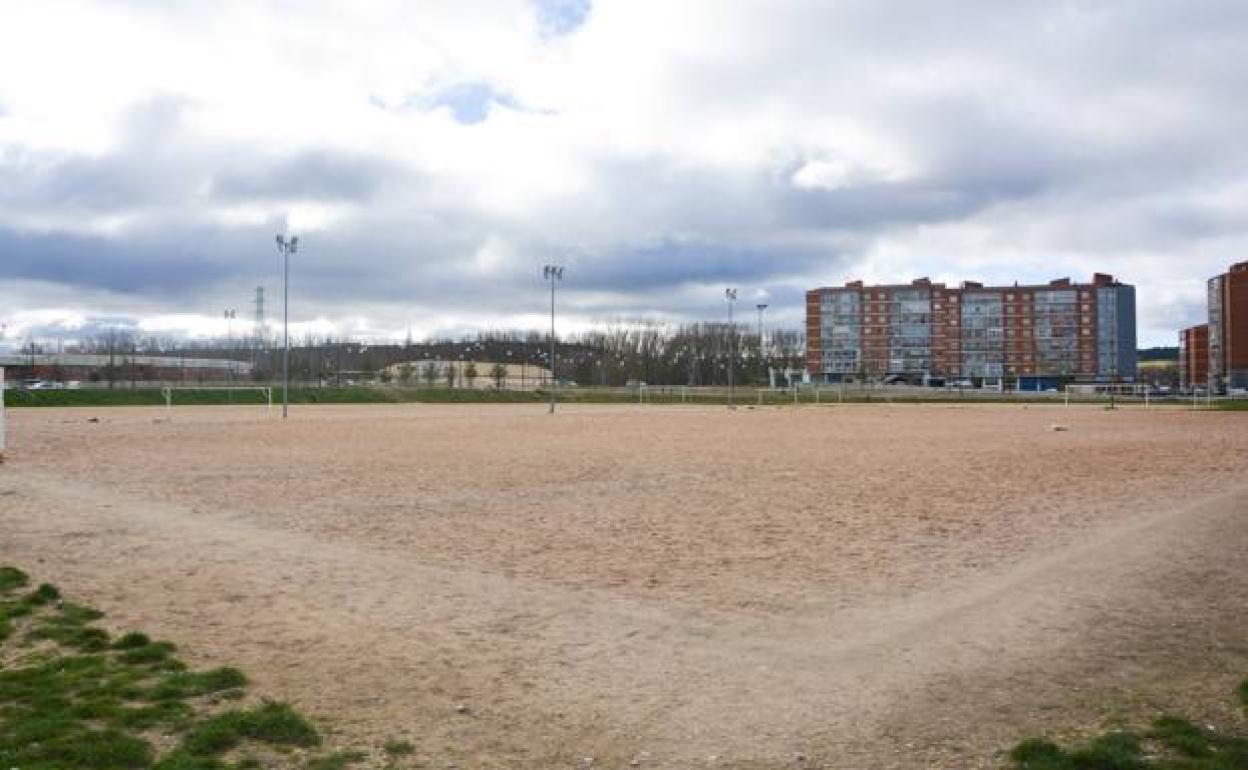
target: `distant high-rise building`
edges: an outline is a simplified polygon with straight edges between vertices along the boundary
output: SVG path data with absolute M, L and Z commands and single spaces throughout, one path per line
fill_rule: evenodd
M 1241 262 L 1231 266 L 1227 272 L 1208 280 L 1208 318 L 1209 375 L 1212 386 L 1218 388 L 1248 388 L 1248 262 Z
M 1201 324 L 1181 330 L 1179 360 L 1180 386 L 1185 389 L 1208 386 L 1209 380 L 1209 324 Z
M 1105 274 L 1096 274 L 1091 283 L 1077 284 L 1063 278 L 1044 285 L 989 287 L 968 281 L 955 288 L 921 278 L 909 284 L 866 286 L 859 280 L 838 288 L 820 288 L 807 292 L 808 372 L 821 382 L 894 377 L 916 382 L 933 377 L 1017 382 L 1021 387 L 1048 386 L 1071 380 L 1111 382 L 1134 379 L 1137 375 L 1135 289 Z

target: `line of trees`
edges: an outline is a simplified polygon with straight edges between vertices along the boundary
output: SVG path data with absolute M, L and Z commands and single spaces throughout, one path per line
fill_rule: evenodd
M 788 330 L 768 331 L 761 340 L 757 331 L 724 323 L 667 324 L 660 322 L 623 320 L 556 341 L 557 378 L 584 385 L 619 386 L 628 384 L 716 386 L 728 384 L 729 362 L 735 358 L 734 382 L 743 385 L 766 383 L 768 368 L 800 368 L 804 366 L 805 340 L 801 332 Z M 326 336 L 309 335 L 291 342 L 290 369 L 292 379 L 303 382 L 334 383 L 382 377 L 385 368 L 399 364 L 398 373 L 383 376 L 407 384 L 442 385 L 446 374 L 415 363 L 432 360 L 461 362 L 460 378 L 486 377 L 501 385 L 506 375 L 504 363 L 549 368 L 549 335 L 535 331 L 486 331 L 465 338 L 393 343 L 367 343 Z M 268 380 L 281 374 L 281 346 L 250 339 L 179 340 L 171 337 L 139 335 L 120 330 L 81 339 L 66 352 L 106 354 L 124 361 L 128 355 L 159 355 L 251 361 L 255 380 Z M 410 371 L 400 365 L 411 364 Z

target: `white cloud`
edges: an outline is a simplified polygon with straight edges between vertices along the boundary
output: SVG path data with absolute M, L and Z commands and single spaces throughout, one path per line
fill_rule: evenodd
M 542 288 L 535 271 L 548 258 L 569 261 L 569 324 L 626 313 L 694 317 L 719 312 L 712 289 L 727 282 L 770 295 L 770 317 L 797 325 L 801 287 L 853 277 L 1030 280 L 1108 269 L 1139 285 L 1144 340 L 1169 342 L 1173 325 L 1195 320 L 1200 280 L 1244 254 L 1248 111 L 1239 97 L 1248 79 L 1247 13 L 1234 2 L 1003 5 L 995 2 L 722 2 L 469 0 L 451 4 L 229 1 L 209 3 L 52 0 L 6 6 L 0 45 L 0 278 L 42 287 L 14 298 L 12 315 L 80 298 L 75 313 L 196 314 L 185 330 L 216 328 L 218 304 L 243 304 L 253 285 L 273 282 L 271 232 L 288 226 L 307 234 L 291 309 L 301 324 L 393 335 L 525 321 Z

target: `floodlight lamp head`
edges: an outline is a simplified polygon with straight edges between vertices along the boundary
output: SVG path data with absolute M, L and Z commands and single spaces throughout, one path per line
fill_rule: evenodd
M 292 253 L 296 253 L 299 239 L 298 236 L 293 236 L 289 242 L 289 251 Z
M 275 239 L 276 245 L 280 248 L 285 248 L 285 240 L 282 234 L 276 234 Z
M 737 297 L 737 290 L 734 288 L 726 288 L 725 291 L 725 296 L 728 301 L 735 301 Z

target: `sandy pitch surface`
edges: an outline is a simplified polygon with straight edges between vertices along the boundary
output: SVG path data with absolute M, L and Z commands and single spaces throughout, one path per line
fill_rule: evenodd
M 1248 670 L 1248 414 L 1080 408 L 861 406 L 753 409 L 571 406 L 552 419 L 538 406 L 295 407 L 287 425 L 254 407 L 150 409 L 10 410 L 10 460 L 0 467 L 0 562 L 15 564 L 104 609 L 119 627 L 141 627 L 180 643 L 192 662 L 241 665 L 268 692 L 325 719 L 343 746 L 407 737 L 427 767 L 996 767 L 1000 750 L 1022 737 L 1186 708 L 1209 720 L 1230 719 L 1229 690 Z

